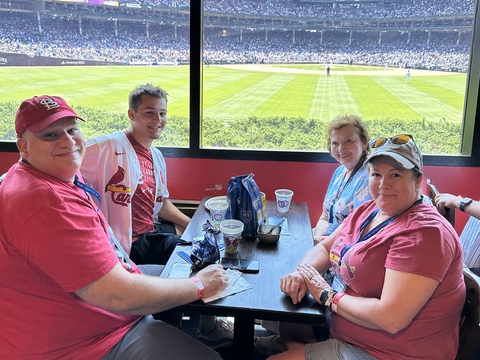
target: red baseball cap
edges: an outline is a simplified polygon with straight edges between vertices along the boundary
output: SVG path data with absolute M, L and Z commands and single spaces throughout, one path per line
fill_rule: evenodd
M 30 99 L 24 100 L 17 111 L 15 121 L 15 126 L 17 137 L 20 137 L 27 129 L 35 133 L 37 133 L 43 130 L 53 123 L 64 118 L 70 117 L 74 117 L 83 121 L 70 106 L 66 102 L 63 98 L 56 96 L 43 95 L 41 96 L 36 96 Z

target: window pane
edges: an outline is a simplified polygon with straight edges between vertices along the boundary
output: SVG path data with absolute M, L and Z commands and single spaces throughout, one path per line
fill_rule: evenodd
M 189 147 L 189 24 L 190 16 L 188 6 L 174 7 L 164 3 L 158 9 L 143 3 L 128 5 L 124 2 L 96 0 L 96 3 L 109 5 L 91 5 L 73 2 L 44 2 L 38 16 L 32 7 L 43 2 L 11 2 L 13 12 L 0 12 L 0 89 L 0 140 L 15 140 L 13 119 L 21 100 L 44 94 L 63 96 L 87 122 L 81 127 L 87 139 L 105 133 L 124 130 L 129 126 L 128 111 L 128 94 L 138 85 L 148 83 L 163 87 L 169 94 L 168 113 L 168 125 L 155 145 Z M 0 3 L 0 7 L 8 5 Z
M 402 133 L 412 133 L 425 154 L 459 154 L 469 56 L 472 39 L 474 1 L 383 1 L 281 0 L 260 1 L 246 0 L 229 2 L 206 0 L 204 20 L 204 96 L 201 146 L 205 148 L 266 149 L 307 151 L 326 150 L 325 127 L 335 116 L 343 114 L 358 114 L 369 124 L 372 137 Z

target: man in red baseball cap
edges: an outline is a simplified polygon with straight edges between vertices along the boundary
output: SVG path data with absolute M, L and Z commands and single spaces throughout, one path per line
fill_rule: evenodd
M 78 124 L 80 117 L 59 97 L 44 95 L 23 101 L 16 115 L 17 146 L 21 155 L 21 160 L 10 168 L 0 188 L 0 274 L 9 274 L 0 278 L 0 358 L 71 359 L 157 359 L 160 353 L 165 358 L 206 360 L 221 359 L 218 354 L 178 329 L 162 321 L 154 320 L 150 314 L 159 312 L 222 292 L 228 286 L 228 276 L 220 265 L 212 265 L 198 272 L 194 278 L 168 279 L 158 277 L 163 267 L 156 265 L 137 267 L 123 250 L 92 197 L 102 198 L 97 192 L 81 182 L 77 175 L 85 153 L 85 141 Z
M 75 176 L 80 166 L 85 153 L 85 140 L 78 126 L 77 119 L 81 119 L 71 107 L 61 97 L 42 95 L 23 101 L 16 114 L 15 125 L 17 136 L 17 146 L 21 154 L 22 161 L 45 173 L 63 181 L 73 182 Z
M 17 136 L 19 139 L 27 128 L 32 132 L 37 133 L 43 130 L 51 124 L 58 120 L 68 117 L 72 117 L 82 120 L 70 106 L 66 102 L 62 97 L 44 95 L 42 96 L 37 96 L 23 101 L 16 113 L 15 126 Z

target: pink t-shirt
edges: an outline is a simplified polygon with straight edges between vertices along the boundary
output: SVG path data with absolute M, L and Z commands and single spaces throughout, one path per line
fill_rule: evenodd
M 406 211 L 391 223 L 366 241 L 358 243 L 345 253 L 341 266 L 337 265 L 341 249 L 345 246 L 353 243 L 358 239 L 360 225 L 377 206 L 372 200 L 362 205 L 347 218 L 331 250 L 331 261 L 333 269 L 348 286 L 345 292 L 350 295 L 371 298 L 380 298 L 384 280 L 386 268 L 415 274 L 434 279 L 440 282 L 430 299 L 413 320 L 406 328 L 394 335 L 383 331 L 370 329 L 357 325 L 334 313 L 332 315 L 332 336 L 362 348 L 377 359 L 454 359 L 458 346 L 460 314 L 465 300 L 465 289 L 463 279 L 463 267 L 461 246 L 455 231 L 432 205 L 422 203 Z
M 98 359 L 106 355 L 140 317 L 113 313 L 90 305 L 79 298 L 74 292 L 94 282 L 111 270 L 119 261 L 111 245 L 102 214 L 96 212 L 97 206 L 89 200 L 85 192 L 73 184 L 62 182 L 36 170 L 29 165 L 20 162 L 11 168 L 0 189 L 0 303 L 0 358 L 63 359 Z M 131 272 L 140 273 L 135 264 Z

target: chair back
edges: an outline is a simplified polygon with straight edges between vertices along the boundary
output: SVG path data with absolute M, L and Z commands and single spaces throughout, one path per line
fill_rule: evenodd
M 459 348 L 458 348 L 456 360 L 471 360 L 475 351 L 480 343 L 480 277 L 475 274 L 470 270 L 464 266 L 463 272 L 466 289 L 466 299 L 460 323 L 460 327 Z
M 464 264 L 469 268 L 480 268 L 480 220 L 471 215 L 460 235 L 460 240 L 464 256 Z
M 438 190 L 428 177 L 426 180 L 426 184 L 428 192 L 428 196 L 432 199 L 432 203 L 443 216 L 449 221 L 453 228 L 455 225 L 455 209 L 454 209 L 443 207 L 440 210 L 436 205 L 435 200 L 435 196 L 440 193 L 439 192 Z

